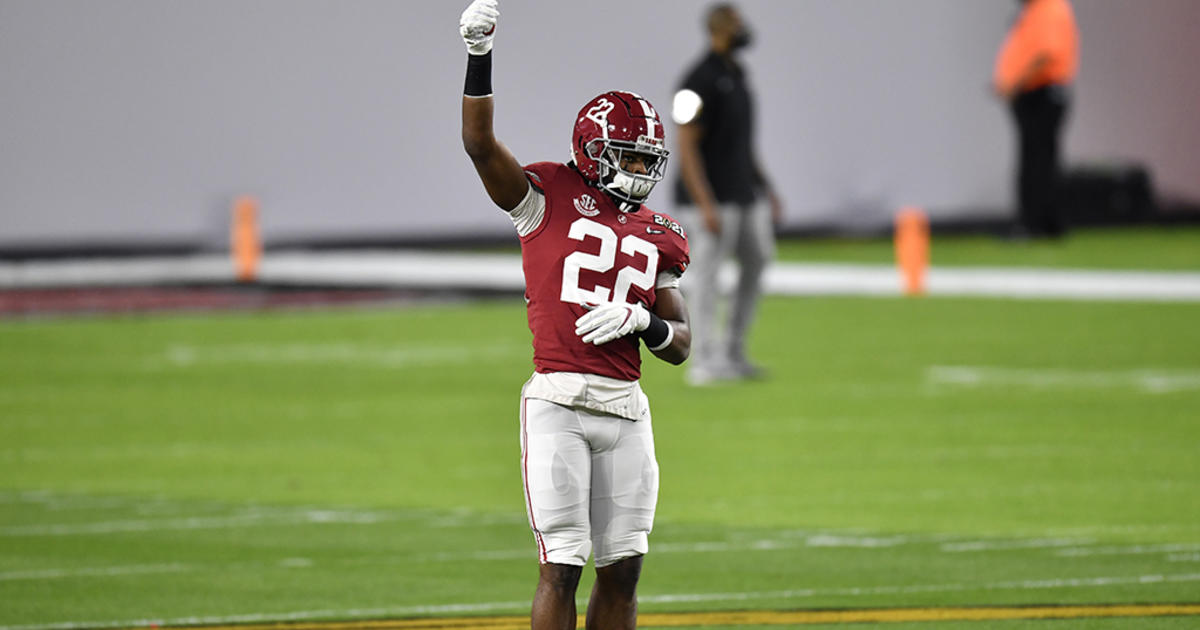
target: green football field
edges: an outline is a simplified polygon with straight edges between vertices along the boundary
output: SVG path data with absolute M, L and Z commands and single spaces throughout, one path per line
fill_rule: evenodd
M 528 331 L 520 298 L 344 309 L 0 321 L 0 630 L 479 617 L 482 623 L 509 623 L 527 612 L 537 574 L 534 547 L 526 522 L 518 464 L 518 391 L 531 370 Z M 683 628 L 722 624 L 699 612 L 762 612 L 737 628 L 783 623 L 787 611 L 886 609 L 950 611 L 980 607 L 1200 603 L 1200 304 L 940 299 L 772 298 L 765 300 L 751 349 L 771 371 L 767 381 L 697 389 L 685 386 L 681 368 L 648 361 L 643 385 L 651 398 L 662 478 L 659 512 L 640 591 L 642 613 L 689 613 L 657 620 Z M 1006 621 L 878 622 L 887 628 L 1188 628 L 1200 623 L 1194 607 L 1191 616 Z
M 1101 269 L 1131 269 L 1177 271 L 1200 271 L 1200 227 L 1192 225 L 1108 228 L 1084 228 L 1072 230 L 1066 238 L 1059 240 L 1011 240 L 985 235 L 933 235 L 931 241 L 931 261 L 933 265 L 956 266 L 1054 267 Z M 779 260 L 793 261 L 893 264 L 894 258 L 891 238 L 842 238 L 786 239 L 779 244 Z

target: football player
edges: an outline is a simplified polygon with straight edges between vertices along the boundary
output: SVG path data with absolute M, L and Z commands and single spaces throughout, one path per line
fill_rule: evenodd
M 575 594 L 584 564 L 593 555 L 597 578 L 586 613 L 587 628 L 635 628 L 636 590 L 657 501 L 658 475 L 648 402 L 639 384 L 642 344 L 655 356 L 676 365 L 685 361 L 691 348 L 688 316 L 678 283 L 688 263 L 687 236 L 673 219 L 642 204 L 663 176 L 667 157 L 662 120 L 648 101 L 631 92 L 609 91 L 590 100 L 575 117 L 569 163 L 540 162 L 522 166 L 493 133 L 492 50 L 498 15 L 498 0 L 474 0 L 461 16 L 460 30 L 469 52 L 462 115 L 463 144 L 491 200 L 511 217 L 521 242 L 529 325 L 532 332 L 535 372 L 521 391 L 521 461 L 527 511 L 540 562 L 540 576 L 531 611 L 534 630 L 575 627 Z

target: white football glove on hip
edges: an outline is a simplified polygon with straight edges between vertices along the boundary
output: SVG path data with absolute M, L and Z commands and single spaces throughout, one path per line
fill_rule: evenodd
M 640 304 L 606 302 L 595 307 L 576 320 L 576 334 L 581 337 L 584 343 L 592 343 L 598 346 L 633 333 L 644 331 L 650 325 L 650 313 Z
M 492 49 L 496 26 L 499 15 L 498 0 L 474 0 L 464 11 L 460 18 L 460 33 L 471 55 L 484 55 Z

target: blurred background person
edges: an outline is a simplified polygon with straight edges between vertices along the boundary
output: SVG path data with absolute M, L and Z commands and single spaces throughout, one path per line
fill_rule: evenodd
M 684 288 L 691 306 L 693 342 L 688 374 L 689 382 L 696 385 L 763 376 L 763 370 L 746 357 L 746 339 L 761 293 L 761 280 L 765 267 L 774 255 L 774 226 L 781 219 L 782 207 L 759 162 L 754 145 L 754 106 L 745 71 L 736 54 L 751 43 L 751 34 L 735 5 L 722 3 L 709 8 L 705 21 L 711 47 L 686 73 L 673 102 L 673 117 L 678 126 L 678 153 L 681 167 L 676 186 L 677 216 L 689 235 L 692 263 Z M 718 280 L 719 266 L 733 254 L 739 266 L 736 286 L 727 309 L 723 309 Z
M 1061 206 L 1061 134 L 1070 106 L 1070 85 L 1076 77 L 1078 65 L 1078 34 L 1072 7 L 1067 0 L 1019 0 L 1021 9 L 997 56 L 993 79 L 995 92 L 1009 104 L 1015 120 L 1018 142 L 1017 190 L 1018 206 L 1017 236 L 1060 238 L 1065 232 Z

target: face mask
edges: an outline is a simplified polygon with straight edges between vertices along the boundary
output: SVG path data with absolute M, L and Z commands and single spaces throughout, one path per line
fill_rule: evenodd
M 753 41 L 753 37 L 751 31 L 744 26 L 733 38 L 731 45 L 734 50 L 743 49 L 749 47 Z

